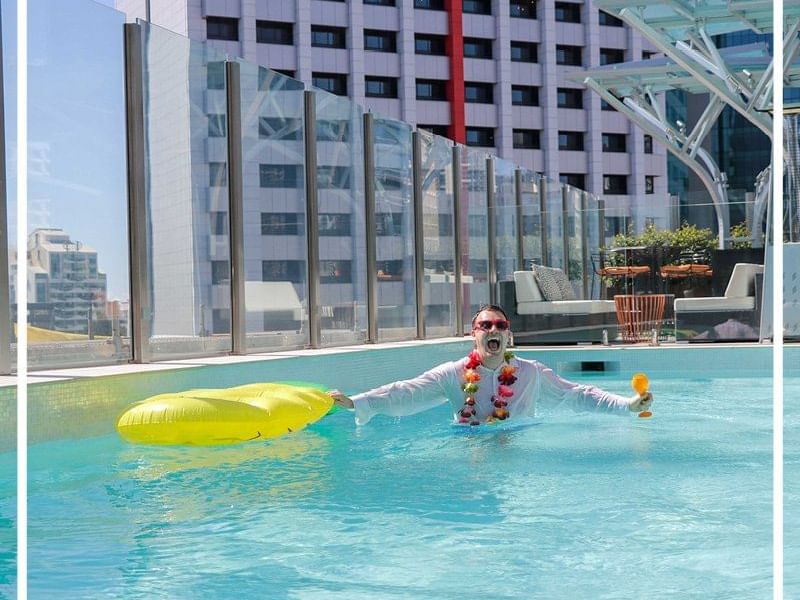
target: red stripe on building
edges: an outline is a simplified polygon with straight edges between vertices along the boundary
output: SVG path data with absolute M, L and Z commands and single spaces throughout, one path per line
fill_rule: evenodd
M 446 53 L 449 58 L 450 70 L 450 78 L 446 88 L 451 111 L 451 123 L 448 129 L 448 137 L 462 144 L 466 143 L 465 130 L 464 66 L 462 12 L 462 0 L 445 0 L 445 7 L 448 13 L 449 34 L 446 40 Z

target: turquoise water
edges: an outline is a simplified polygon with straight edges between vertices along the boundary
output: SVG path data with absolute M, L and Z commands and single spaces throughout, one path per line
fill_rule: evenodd
M 771 595 L 771 388 L 768 378 L 680 380 L 651 377 L 655 416 L 649 420 L 567 412 L 551 412 L 532 422 L 468 431 L 452 427 L 445 407 L 401 420 L 380 417 L 358 430 L 347 412 L 334 413 L 300 434 L 265 443 L 213 449 L 155 448 L 126 445 L 115 436 L 39 444 L 30 449 L 29 541 L 30 597 L 107 598 L 564 598 L 765 598 Z M 799 596 L 797 551 L 786 549 L 787 597 Z M 629 380 L 596 374 L 572 377 L 627 394 Z M 796 482 L 800 454 L 797 441 L 787 432 L 786 477 Z M 13 555 L 0 551 L 0 593 L 11 594 Z M 0 496 L 0 535 L 10 538 L 13 496 Z M 791 505 L 800 494 L 787 483 L 787 543 L 797 527 Z M 0 464 L 4 480 L 13 473 L 13 455 L 4 455 Z M 797 424 L 799 412 L 787 402 L 786 431 Z M 787 380 L 787 398 L 800 397 L 800 379 Z

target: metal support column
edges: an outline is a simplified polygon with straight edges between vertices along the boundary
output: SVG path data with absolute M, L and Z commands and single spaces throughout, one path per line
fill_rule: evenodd
M 228 167 L 229 219 L 231 317 L 232 354 L 244 354 L 247 348 L 244 255 L 243 169 L 241 125 L 241 82 L 240 65 L 236 62 L 227 61 L 226 66 Z
M 525 270 L 524 241 L 523 213 L 522 200 L 522 172 L 520 168 L 515 169 L 514 178 L 516 226 L 517 252 L 517 270 Z
M 588 206 L 588 192 L 583 191 L 581 194 L 581 212 L 580 216 L 581 226 L 582 254 L 581 258 L 582 262 L 582 283 L 583 299 L 590 299 L 589 278 L 590 263 L 589 256 L 589 245 Z
M 604 248 L 606 241 L 605 218 L 605 201 L 601 199 L 598 199 L 598 219 L 599 241 L 599 247 Z M 600 299 L 606 299 L 606 288 L 601 277 L 600 284 Z M 604 266 L 603 253 L 599 252 L 598 272 L 602 270 Z
M 374 343 L 378 341 L 378 336 L 377 257 L 376 224 L 375 173 L 374 130 L 374 115 L 367 111 L 363 116 L 364 156 L 364 168 L 365 180 L 364 184 L 365 204 L 367 288 L 367 309 L 368 321 L 367 342 Z
M 464 334 L 464 293 L 462 277 L 463 269 L 462 259 L 463 245 L 463 239 L 461 226 L 462 220 L 462 186 L 461 155 L 462 147 L 456 143 L 453 147 L 451 168 L 453 175 L 453 202 L 455 258 L 454 262 L 455 280 L 456 329 L 458 337 Z
M 569 189 L 567 185 L 561 185 L 561 191 L 562 227 L 562 258 L 564 267 L 563 269 L 565 274 L 569 277 L 569 262 L 570 258 L 569 247 L 568 205 Z
M 496 238 L 495 192 L 495 186 L 494 165 L 493 158 L 490 156 L 486 158 L 486 183 L 487 217 L 488 268 L 489 294 L 490 304 L 497 304 L 497 295 Z
M 129 334 L 131 338 L 132 362 L 143 363 L 149 361 L 150 311 L 147 260 L 147 220 L 145 168 L 144 94 L 143 81 L 143 31 L 139 24 L 125 24 L 125 73 L 128 217 L 130 289 L 129 314 Z
M 0 375 L 6 375 L 11 373 L 11 333 L 12 329 L 11 320 L 9 280 L 9 259 L 8 252 L 9 244 L 7 200 L 5 126 L 3 72 L 2 31 L 2 17 L 0 13 Z
M 540 236 L 542 248 L 542 265 L 547 267 L 550 263 L 548 246 L 549 248 L 549 244 L 547 222 L 548 217 L 547 212 L 547 203 L 546 203 L 548 183 L 545 177 L 541 175 L 539 182 L 539 198 L 540 220 Z
M 414 225 L 415 273 L 417 339 L 425 339 L 424 276 L 424 239 L 423 222 L 424 218 L 423 205 L 422 166 L 422 141 L 419 133 L 415 131 L 412 135 L 412 162 Z
M 315 92 L 307 90 L 304 94 L 304 136 L 305 158 L 306 214 L 307 256 L 307 281 L 308 303 L 309 333 L 309 344 L 311 348 L 319 348 L 321 340 L 320 305 L 319 252 L 319 225 L 317 193 L 317 161 Z

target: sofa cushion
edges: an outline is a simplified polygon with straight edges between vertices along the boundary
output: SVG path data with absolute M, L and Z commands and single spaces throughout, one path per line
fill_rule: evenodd
M 754 295 L 755 278 L 756 274 L 763 274 L 764 270 L 763 265 L 747 263 L 736 263 L 725 291 L 725 296 L 729 298 L 741 298 Z
M 738 297 L 734 298 L 718 297 L 684 298 L 675 299 L 674 304 L 675 313 L 699 312 L 740 311 L 755 310 L 755 299 L 752 295 L 748 297 Z
M 545 300 L 550 301 L 554 301 L 563 300 L 563 293 L 560 286 L 554 269 L 538 265 L 534 265 L 532 269 L 541 293 Z
M 521 315 L 558 315 L 615 314 L 615 305 L 614 301 L 608 300 L 571 300 L 569 301 L 531 302 L 522 302 L 517 304 L 517 313 Z
M 544 300 L 534 275 L 533 271 L 515 271 L 514 274 L 515 289 L 517 302 L 540 302 Z

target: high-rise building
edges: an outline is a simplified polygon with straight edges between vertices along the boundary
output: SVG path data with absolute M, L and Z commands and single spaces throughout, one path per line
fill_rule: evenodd
M 77 241 L 73 241 L 64 230 L 39 228 L 33 231 L 28 237 L 28 302 L 36 308 L 36 316 L 30 320 L 31 324 L 63 332 L 80 333 L 90 333 L 90 324 L 105 316 L 105 310 L 107 290 L 106 274 L 98 270 L 98 258 L 96 250 Z
M 131 17 L 148 18 L 155 24 L 293 77 L 309 85 L 348 97 L 374 112 L 424 128 L 470 146 L 476 146 L 554 179 L 608 197 L 611 206 L 628 206 L 633 199 L 645 204 L 648 196 L 663 199 L 667 190 L 666 151 L 654 144 L 626 118 L 603 104 L 598 96 L 566 78 L 566 74 L 577 69 L 645 58 L 653 54 L 653 48 L 637 33 L 612 16 L 594 8 L 591 2 L 515 0 L 226 0 L 117 0 L 116 5 Z

